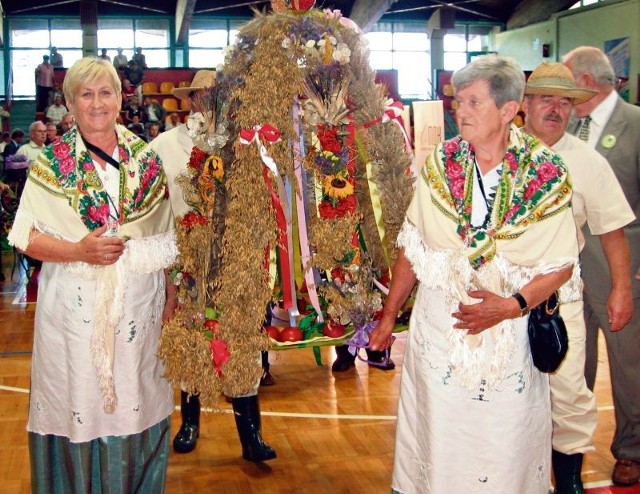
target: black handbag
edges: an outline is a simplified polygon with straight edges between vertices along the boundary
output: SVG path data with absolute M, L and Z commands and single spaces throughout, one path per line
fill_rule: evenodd
M 528 323 L 528 333 L 533 363 L 540 371 L 548 373 L 553 372 L 559 367 L 566 355 L 568 348 L 568 336 L 565 324 L 559 313 L 559 303 L 555 291 L 547 300 L 530 311 Z

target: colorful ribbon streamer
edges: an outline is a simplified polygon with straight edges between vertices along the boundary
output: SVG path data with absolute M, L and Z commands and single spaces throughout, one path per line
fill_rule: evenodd
M 268 123 L 248 129 L 244 129 L 240 131 L 239 139 L 242 144 L 249 145 L 255 141 L 264 165 L 263 170 L 263 176 L 272 199 L 278 230 L 278 249 L 280 265 L 280 277 L 283 295 L 283 308 L 289 310 L 295 307 L 295 289 L 292 285 L 291 281 L 293 274 L 290 255 L 292 243 L 289 238 L 291 227 L 291 220 L 285 188 L 275 162 L 269 155 L 264 145 L 263 140 L 273 144 L 280 141 L 280 133 L 277 128 Z M 276 180 L 278 192 L 274 189 L 268 172 L 271 171 Z
M 314 272 L 310 265 L 311 255 L 308 237 L 307 222 L 304 198 L 305 186 L 305 182 L 303 179 L 304 166 L 302 162 L 303 156 L 304 137 L 302 133 L 300 118 L 300 105 L 296 99 L 292 109 L 293 125 L 298 138 L 294 143 L 294 169 L 297 186 L 299 193 L 296 197 L 297 214 L 302 264 L 304 271 L 304 277 L 311 305 L 316 312 L 318 322 L 324 322 L 317 292 Z

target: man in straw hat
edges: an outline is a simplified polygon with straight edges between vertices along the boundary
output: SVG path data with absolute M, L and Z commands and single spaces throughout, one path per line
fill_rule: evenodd
M 160 155 L 167 178 L 174 217 L 182 217 L 192 209 L 183 198 L 182 190 L 176 178 L 186 171 L 194 144 L 188 129 L 188 124 L 182 124 L 159 135 L 150 145 Z M 254 390 L 246 395 L 231 399 L 234 410 L 235 419 L 242 447 L 243 457 L 249 461 L 260 462 L 276 458 L 276 451 L 263 441 L 261 434 L 260 417 L 257 392 L 258 382 Z M 181 391 L 181 410 L 182 424 L 173 442 L 173 449 L 179 453 L 187 453 L 194 450 L 199 436 L 200 416 L 200 398 L 196 395 L 189 396 L 185 391 Z M 207 89 L 215 86 L 216 72 L 209 70 L 200 70 L 195 75 L 190 86 L 174 88 L 173 93 L 178 98 L 189 101 L 193 114 L 203 111 L 201 95 Z
M 597 368 L 598 328 L 602 328 L 607 348 L 612 387 L 616 424 L 611 450 L 616 462 L 612 477 L 613 482 L 620 485 L 634 485 L 640 480 L 640 365 L 640 253 L 640 108 L 626 102 L 616 92 L 618 79 L 607 56 L 599 48 L 582 45 L 565 55 L 564 62 L 574 75 L 578 86 L 596 91 L 595 98 L 575 106 L 574 115 L 581 119 L 576 127 L 570 127 L 570 132 L 585 136 L 588 144 L 609 162 L 636 217 L 624 230 L 630 247 L 631 287 L 634 315 L 623 331 L 617 331 L 610 319 L 611 291 L 607 253 L 593 235 L 585 234 L 585 246 L 581 257 L 585 287 L 585 317 L 587 326 L 586 369 L 587 384 L 593 388 Z
M 592 233 L 598 236 L 607 254 L 610 265 L 617 267 L 611 271 L 612 285 L 622 292 L 616 299 L 623 303 L 612 303 L 611 312 L 612 326 L 619 330 L 629 321 L 630 283 L 628 274 L 629 252 L 623 229 L 634 217 L 617 180 L 606 160 L 579 139 L 565 132 L 574 105 L 582 103 L 594 97 L 595 91 L 577 87 L 570 71 L 561 63 L 545 63 L 536 68 L 527 81 L 523 106 L 526 116 L 525 131 L 535 135 L 560 155 L 568 169 L 573 186 L 572 210 L 577 226 L 579 246 L 583 249 L 584 239 L 581 229 L 587 222 Z M 557 494 L 576 494 L 584 492 L 580 476 L 583 453 L 593 450 L 592 435 L 598 420 L 594 396 L 587 386 L 584 375 L 585 349 L 585 325 L 582 302 L 573 302 L 561 305 L 561 314 L 565 321 L 569 335 L 569 351 L 559 370 L 550 376 L 553 429 L 553 464 Z

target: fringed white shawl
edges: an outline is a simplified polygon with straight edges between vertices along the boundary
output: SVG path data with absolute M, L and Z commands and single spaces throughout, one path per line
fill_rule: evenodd
M 130 274 L 148 274 L 169 266 L 177 259 L 177 247 L 171 210 L 166 189 L 166 178 L 159 164 L 159 158 L 146 144 L 119 125 L 117 131 L 120 151 L 121 215 L 118 234 L 127 239 L 125 251 L 117 263 L 109 266 L 98 266 L 80 262 L 64 264 L 64 268 L 85 279 L 96 280 L 97 297 L 94 309 L 94 330 L 91 340 L 91 355 L 104 401 L 105 413 L 113 413 L 117 406 L 117 394 L 114 386 L 113 371 L 115 344 L 115 329 L 123 314 L 124 298 Z M 104 188 L 90 162 L 90 157 L 75 127 L 59 141 L 48 147 L 32 166 L 8 241 L 21 250 L 27 250 L 32 230 L 71 242 L 78 242 L 100 224 L 96 213 L 105 202 Z M 76 166 L 63 169 L 61 161 L 70 157 L 74 160 Z

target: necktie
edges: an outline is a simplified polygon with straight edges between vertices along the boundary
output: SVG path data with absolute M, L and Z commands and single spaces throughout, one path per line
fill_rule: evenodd
M 588 142 L 589 138 L 589 127 L 591 119 L 591 117 L 590 116 L 586 116 L 581 120 L 581 124 L 578 135 L 578 138 L 586 142 Z

